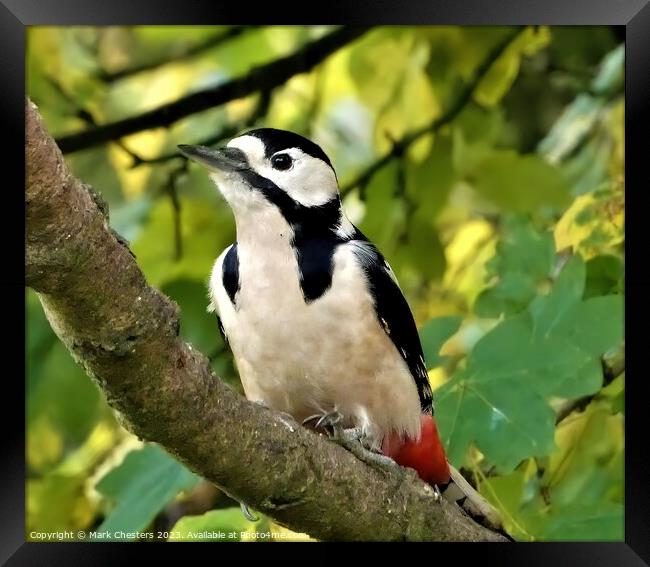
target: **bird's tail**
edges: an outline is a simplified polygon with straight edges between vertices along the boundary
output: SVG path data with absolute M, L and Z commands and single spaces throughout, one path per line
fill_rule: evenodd
M 479 523 L 498 530 L 502 530 L 502 521 L 499 513 L 485 498 L 481 496 L 461 474 L 458 470 L 448 463 L 444 447 L 440 439 L 435 421 L 432 415 L 424 413 L 421 417 L 421 435 L 419 440 L 405 440 L 395 435 L 387 437 L 382 444 L 382 452 L 403 466 L 415 469 L 422 480 L 439 488 L 444 498 L 457 504 Z
M 503 526 L 502 519 L 499 511 L 492 506 L 485 498 L 478 493 L 456 468 L 450 465 L 451 480 L 445 487 L 440 487 L 443 497 L 449 501 L 454 502 L 462 508 L 475 520 L 479 523 L 495 530 L 503 531 Z

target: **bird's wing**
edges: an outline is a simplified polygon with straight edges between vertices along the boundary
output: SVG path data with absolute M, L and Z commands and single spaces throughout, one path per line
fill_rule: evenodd
M 219 331 L 226 346 L 229 346 L 226 331 L 222 321 L 220 311 L 224 309 L 233 309 L 236 302 L 236 297 L 239 287 L 239 265 L 237 251 L 237 244 L 235 243 L 226 248 L 219 256 L 215 262 L 211 273 L 209 286 L 209 294 L 210 300 L 208 308 L 208 312 L 215 313 L 217 320 Z
M 217 314 L 216 319 L 217 317 L 217 322 L 220 334 L 225 346 L 229 348 L 229 344 L 227 336 L 220 317 Z
M 347 244 L 353 251 L 367 278 L 369 290 L 373 298 L 378 320 L 406 363 L 416 383 L 423 412 L 433 412 L 432 393 L 424 360 L 422 348 L 413 315 L 390 267 L 378 249 L 357 229 L 353 237 Z
M 236 294 L 239 289 L 240 284 L 239 277 L 239 261 L 237 247 L 237 243 L 235 243 L 226 250 L 222 265 L 222 283 L 233 305 L 236 303 Z

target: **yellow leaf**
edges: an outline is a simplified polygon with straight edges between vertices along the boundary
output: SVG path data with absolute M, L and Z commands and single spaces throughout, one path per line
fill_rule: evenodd
M 555 238 L 557 250 L 562 251 L 568 249 L 581 253 L 585 259 L 589 259 L 600 254 L 610 251 L 624 241 L 624 195 L 622 190 L 607 188 L 582 195 L 577 198 L 567 210 L 557 224 L 555 230 Z
M 27 433 L 27 447 L 26 449 L 28 466 L 31 471 L 41 471 L 57 463 L 62 456 L 63 446 L 63 440 L 60 432 L 55 427 L 46 415 L 42 415 L 30 423 Z
M 548 27 L 542 26 L 540 27 L 529 27 L 512 43 L 492 66 L 486 75 L 482 79 L 474 93 L 475 100 L 480 104 L 488 107 L 496 105 L 511 87 L 519 71 L 521 57 L 533 55 L 549 43 L 551 35 Z

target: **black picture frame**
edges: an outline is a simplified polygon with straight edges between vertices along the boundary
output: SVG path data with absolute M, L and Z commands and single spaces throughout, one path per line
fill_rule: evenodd
M 643 273 L 644 236 L 642 216 L 646 210 L 643 199 L 649 188 L 644 168 L 648 152 L 643 142 L 647 131 L 650 97 L 650 0 L 468 0 L 462 1 L 439 0 L 399 2 L 364 0 L 316 4 L 307 2 L 241 3 L 194 0 L 183 2 L 147 0 L 101 2 L 97 0 L 1 0 L 0 5 L 0 111 L 2 118 L 2 135 L 9 143 L 3 154 L 3 172 L 8 175 L 2 202 L 7 206 L 2 217 L 3 244 L 2 271 L 3 311 L 13 316 L 5 322 L 2 397 L 2 480 L 0 484 L 0 561 L 10 565 L 116 564 L 127 561 L 135 553 L 145 553 L 151 561 L 152 548 L 122 544 L 24 543 L 25 476 L 23 419 L 12 409 L 24 407 L 24 391 L 19 376 L 25 360 L 15 356 L 24 340 L 24 242 L 19 235 L 24 228 L 24 217 L 17 213 L 24 206 L 18 186 L 24 182 L 25 27 L 30 25 L 231 24 L 251 23 L 282 24 L 420 25 L 427 24 L 494 25 L 528 24 L 617 26 L 626 43 L 626 176 L 629 219 L 626 252 L 632 256 L 626 276 L 626 307 L 631 305 L 635 321 L 644 321 L 650 295 L 650 278 Z M 450 548 L 445 560 L 500 565 L 560 565 L 626 566 L 650 564 L 650 461 L 646 447 L 645 407 L 648 399 L 641 344 L 646 341 L 642 326 L 635 332 L 626 308 L 626 340 L 628 354 L 626 420 L 626 494 L 625 541 L 620 543 L 541 543 Z M 427 561 L 441 561 L 438 550 Z M 166 548 L 164 554 L 176 553 Z

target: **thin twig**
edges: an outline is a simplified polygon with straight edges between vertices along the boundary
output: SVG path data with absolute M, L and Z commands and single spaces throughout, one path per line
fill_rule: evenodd
M 254 68 L 244 76 L 214 87 L 189 94 L 179 99 L 138 115 L 73 134 L 57 138 L 57 144 L 63 153 L 69 153 L 95 146 L 141 131 L 170 125 L 187 116 L 210 109 L 236 99 L 240 99 L 257 91 L 268 91 L 283 84 L 294 75 L 309 71 L 335 52 L 366 32 L 367 28 L 345 26 L 323 37 L 307 44 L 292 54 Z
M 254 111 L 244 119 L 226 126 L 216 134 L 195 143 L 202 145 L 209 146 L 216 144 L 232 137 L 238 134 L 243 130 L 256 124 L 260 119 L 266 115 L 270 104 L 271 94 L 269 91 L 262 91 L 260 95 Z M 184 159 L 176 150 L 153 158 L 139 158 L 133 162 L 131 167 L 135 168 L 141 165 L 152 165 L 166 162 L 175 159 Z
M 71 107 L 73 111 L 71 114 L 84 122 L 91 127 L 97 127 L 97 122 L 92 113 L 87 109 L 79 105 L 75 100 L 57 80 L 50 76 L 46 76 L 45 79 L 66 102 Z M 143 162 L 142 158 L 127 147 L 122 140 L 116 140 L 115 142 L 117 146 L 130 156 L 134 163 Z
M 597 393 L 572 400 L 569 400 L 558 409 L 556 416 L 556 426 L 560 423 L 575 411 L 583 411 L 594 399 L 598 398 L 602 390 L 625 372 L 625 361 L 624 358 L 611 367 L 606 364 L 601 358 L 601 364 L 603 371 L 603 383 L 601 388 Z
M 472 97 L 474 92 L 493 64 L 519 36 L 526 28 L 517 28 L 517 30 L 493 48 L 481 64 L 476 69 L 473 76 L 447 111 L 427 125 L 411 132 L 395 143 L 389 152 L 371 164 L 354 179 L 341 188 L 341 193 L 345 194 L 354 188 L 365 185 L 374 175 L 378 171 L 394 158 L 402 154 L 413 143 L 426 134 L 435 132 L 455 119 Z
M 188 161 L 184 160 L 181 164 L 170 172 L 165 188 L 170 198 L 172 206 L 173 216 L 174 246 L 174 260 L 177 262 L 181 260 L 183 255 L 181 205 L 178 193 L 177 182 L 179 177 L 187 172 Z
M 102 81 L 109 84 L 132 76 L 140 73 L 154 70 L 170 63 L 183 61 L 189 59 L 198 55 L 205 51 L 213 49 L 227 42 L 240 36 L 244 33 L 257 27 L 258 26 L 233 26 L 225 32 L 211 37 L 202 42 L 188 48 L 183 52 L 178 54 L 161 60 L 144 63 L 116 71 L 111 71 L 101 70 L 97 73 L 97 77 Z

